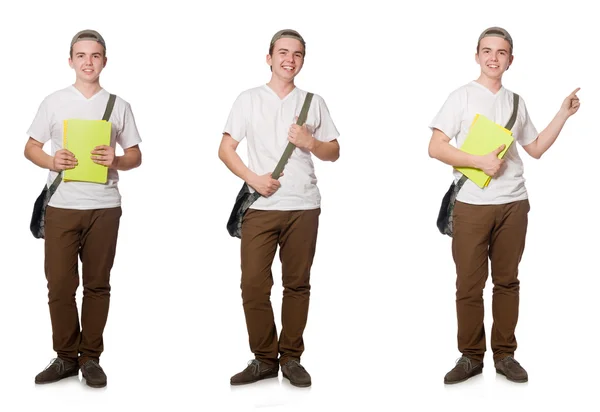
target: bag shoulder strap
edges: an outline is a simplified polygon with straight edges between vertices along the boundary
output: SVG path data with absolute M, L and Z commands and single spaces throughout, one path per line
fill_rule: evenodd
M 112 94 L 110 94 L 105 111 L 102 120 L 107 121 L 109 121 L 111 115 L 113 110 L 116 99 L 116 95 Z
M 283 170 L 285 165 L 289 159 L 295 147 L 294 143 L 289 142 L 280 160 L 274 170 L 271 176 L 275 179 L 279 178 Z M 307 93 L 305 100 L 296 124 L 302 126 L 305 122 L 307 118 L 309 108 L 313 97 L 313 93 Z
M 513 93 L 513 110 L 510 118 L 507 123 L 505 127 L 507 130 L 511 130 L 515 123 L 518 114 L 518 110 L 519 102 L 520 98 L 518 94 Z M 468 179 L 466 175 L 463 175 L 457 183 L 456 191 L 458 192 L 463 185 L 466 181 Z
M 511 117 L 507 123 L 505 127 L 506 129 L 511 130 L 514 125 L 515 124 L 518 112 L 519 99 L 519 95 L 515 93 L 513 93 L 513 111 Z

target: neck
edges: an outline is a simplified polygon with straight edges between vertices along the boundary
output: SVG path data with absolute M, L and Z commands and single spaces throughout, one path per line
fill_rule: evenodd
M 295 87 L 293 79 L 291 80 L 283 80 L 279 78 L 272 74 L 271 80 L 266 84 L 281 98 L 287 96 Z
M 502 87 L 502 83 L 501 78 L 491 78 L 482 73 L 478 79 L 476 80 L 477 82 L 485 87 L 493 93 L 497 93 L 501 88 Z
M 99 80 L 91 83 L 85 82 L 81 82 L 78 78 L 73 86 L 85 96 L 85 97 L 89 99 L 101 90 L 102 88 L 100 85 Z

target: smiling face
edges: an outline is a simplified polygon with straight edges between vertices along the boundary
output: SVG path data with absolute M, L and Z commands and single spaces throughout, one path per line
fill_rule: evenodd
M 267 56 L 267 62 L 271 67 L 273 76 L 285 81 L 292 81 L 296 75 L 300 72 L 304 62 L 304 48 L 302 44 L 299 40 L 291 38 L 281 38 L 274 43 L 272 53 Z
M 74 69 L 76 73 L 76 78 L 78 82 L 91 83 L 95 83 L 99 81 L 99 76 L 106 64 L 107 60 L 104 48 L 99 42 L 92 40 L 84 40 L 76 42 L 73 46 L 71 56 L 69 59 L 69 66 Z
M 476 56 L 476 62 L 480 65 L 482 74 L 491 79 L 500 79 L 513 61 L 512 51 L 509 42 L 502 38 L 493 36 L 481 38 Z

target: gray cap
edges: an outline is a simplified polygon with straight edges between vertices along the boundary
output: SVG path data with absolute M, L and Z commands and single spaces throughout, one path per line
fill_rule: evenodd
M 285 29 L 277 32 L 272 38 L 270 43 L 270 47 L 272 47 L 276 41 L 282 38 L 292 38 L 297 40 L 300 41 L 304 48 L 305 46 L 306 48 L 305 42 L 301 35 L 296 31 L 291 29 Z
M 106 46 L 105 41 L 101 35 L 97 31 L 93 30 L 82 30 L 76 34 L 73 38 L 71 42 L 71 49 L 76 42 L 85 40 L 89 40 L 96 41 L 102 45 L 106 52 Z
M 479 49 L 479 44 L 484 37 L 499 37 L 505 40 L 509 43 L 510 47 L 511 54 L 513 50 L 513 42 L 512 38 L 508 32 L 504 29 L 500 27 L 490 27 L 483 31 L 479 37 L 478 44 L 477 48 Z

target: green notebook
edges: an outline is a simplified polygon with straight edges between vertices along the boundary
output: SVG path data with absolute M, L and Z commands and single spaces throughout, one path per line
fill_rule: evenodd
M 77 181 L 99 183 L 107 183 L 108 167 L 94 163 L 91 157 L 91 152 L 96 146 L 105 145 L 110 145 L 111 129 L 111 123 L 103 120 L 90 120 L 70 119 L 64 121 L 63 147 L 73 153 L 79 164 L 75 168 L 64 171 L 63 177 L 64 181 Z
M 482 115 L 478 114 L 475 117 L 465 141 L 459 149 L 465 152 L 476 155 L 483 155 L 488 154 L 499 147 L 503 144 L 507 147 L 498 155 L 498 159 L 502 159 L 514 140 L 512 136 L 512 132 Z M 460 171 L 481 188 L 487 187 L 491 180 L 491 177 L 485 174 L 481 169 L 466 167 L 457 167 L 456 169 Z

